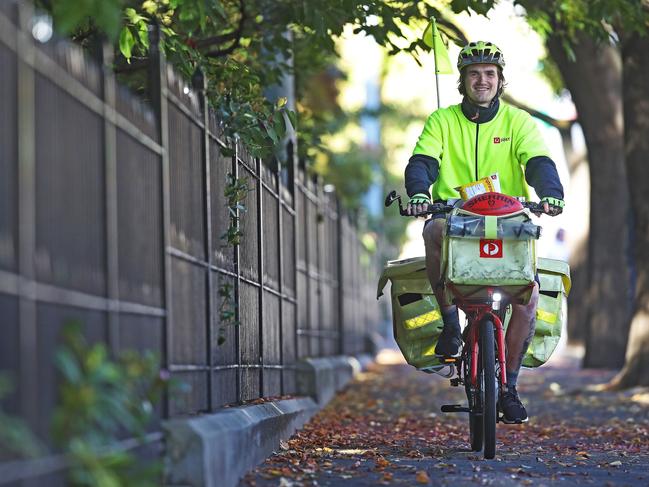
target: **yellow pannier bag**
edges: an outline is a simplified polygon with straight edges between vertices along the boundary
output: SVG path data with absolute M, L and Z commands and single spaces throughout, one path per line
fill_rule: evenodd
M 424 256 L 409 259 L 388 261 L 378 282 L 377 299 L 382 296 L 385 285 L 391 280 L 391 294 L 394 337 L 407 363 L 421 370 L 442 364 L 433 354 L 443 323 L 440 310 L 427 278 L 425 260 Z M 537 311 L 536 331 L 522 364 L 527 367 L 538 367 L 547 361 L 555 349 L 560 338 L 563 324 L 565 320 L 564 301 L 570 290 L 571 284 L 568 264 L 558 260 L 538 258 L 538 271 L 540 283 L 540 296 Z M 505 324 L 507 327 L 511 311 L 507 312 Z
M 378 283 L 377 299 L 383 294 L 383 290 L 388 280 L 391 281 L 391 295 L 394 337 L 404 357 L 409 364 L 420 369 L 435 366 L 441 364 L 435 356 L 434 351 L 443 324 L 440 309 L 434 296 L 426 274 L 426 265 L 424 256 L 416 258 L 388 261 Z
M 571 288 L 570 272 L 568 263 L 559 260 L 544 258 L 538 258 L 538 273 L 540 284 L 540 292 L 536 315 L 536 330 L 531 343 L 523 359 L 523 366 L 530 367 L 537 367 L 547 362 L 554 351 L 561 337 L 562 330 L 566 317 L 564 305 Z

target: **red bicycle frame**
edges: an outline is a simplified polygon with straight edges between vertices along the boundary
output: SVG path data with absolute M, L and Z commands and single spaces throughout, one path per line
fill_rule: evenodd
M 497 314 L 493 312 L 490 305 L 486 304 L 469 304 L 460 307 L 468 315 L 469 325 L 468 335 L 470 339 L 464 344 L 465 348 L 470 347 L 469 353 L 471 357 L 470 370 L 470 382 L 472 386 L 477 387 L 478 375 L 478 361 L 480 337 L 480 323 L 488 316 L 492 321 L 495 327 L 495 339 L 501 374 L 500 375 L 501 390 L 505 390 L 507 382 L 506 369 L 504 327 L 501 319 Z
M 470 300 L 470 295 L 462 295 L 456 287 L 450 282 L 449 286 L 453 292 L 457 306 L 465 312 L 469 322 L 467 335 L 468 339 L 465 343 L 462 357 L 469 355 L 471 359 L 470 368 L 470 383 L 473 387 L 477 387 L 478 375 L 478 362 L 480 335 L 480 324 L 487 316 L 491 319 L 495 327 L 495 340 L 500 368 L 500 380 L 501 390 L 505 390 L 507 382 L 506 371 L 505 337 L 503 321 L 499 315 L 495 313 L 491 302 L 476 302 Z M 515 294 L 504 293 L 499 289 L 487 285 L 487 293 L 491 298 L 496 290 L 507 297 L 500 303 L 500 308 L 505 310 L 509 303 L 514 302 L 535 284 L 531 283 Z M 468 346 L 472 347 L 467 351 Z

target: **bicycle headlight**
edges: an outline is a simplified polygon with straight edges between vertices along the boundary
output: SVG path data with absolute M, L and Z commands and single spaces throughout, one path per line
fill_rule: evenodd
M 494 292 L 492 295 L 492 309 L 495 310 L 499 310 L 501 304 L 502 296 L 500 292 Z

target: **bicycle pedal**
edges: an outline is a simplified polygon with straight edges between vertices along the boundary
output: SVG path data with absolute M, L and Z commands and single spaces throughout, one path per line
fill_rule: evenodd
M 453 404 L 451 405 L 442 405 L 441 407 L 441 411 L 445 413 L 452 412 L 470 412 L 470 410 L 468 407 L 462 406 L 459 404 Z
M 455 363 L 457 359 L 459 356 L 457 357 L 439 356 L 436 357 L 442 362 L 446 364 L 450 364 Z
M 458 387 L 462 382 L 460 378 L 458 377 L 450 379 L 451 386 L 454 387 Z

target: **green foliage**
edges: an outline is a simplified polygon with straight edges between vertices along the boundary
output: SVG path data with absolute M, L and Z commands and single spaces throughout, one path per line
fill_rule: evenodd
M 3 411 L 2 403 L 11 392 L 13 388 L 12 384 L 8 376 L 4 374 L 0 374 L 0 459 L 4 460 L 17 458 L 34 457 L 42 455 L 45 450 L 45 448 L 24 422 Z
M 102 8 L 115 10 L 109 17 L 119 19 L 118 29 L 108 28 L 96 20 L 92 9 L 84 4 L 73 14 L 57 15 L 55 25 L 75 26 L 86 35 L 89 26 L 107 32 L 115 44 L 116 62 L 121 81 L 128 80 L 138 92 L 146 85 L 141 73 L 125 74 L 127 63 L 135 63 L 147 55 L 149 48 L 149 27 L 156 23 L 164 34 L 162 47 L 168 61 L 189 80 L 199 67 L 208 81 L 207 95 L 220 120 L 226 137 L 239 137 L 253 156 L 266 157 L 275 154 L 287 131 L 292 127 L 297 131 L 299 156 L 308 163 L 317 159 L 328 161 L 332 168 L 325 170 L 326 180 L 342 185 L 338 192 L 349 206 L 357 205 L 363 191 L 371 182 L 370 168 L 361 163 L 369 157 L 362 150 L 353 154 L 334 154 L 325 147 L 322 138 L 341 129 L 354 118 L 345 115 L 337 104 L 335 82 L 343 73 L 333 74 L 330 68 L 337 62 L 336 39 L 348 25 L 353 26 L 354 32 L 371 37 L 389 53 L 408 52 L 417 60 L 426 49 L 420 39 L 408 40 L 409 28 L 419 23 L 422 27 L 432 15 L 441 20 L 441 13 L 432 1 L 404 0 L 337 0 L 333 2 L 295 2 L 291 0 L 108 0 Z M 295 74 L 297 103 L 296 112 L 289 110 L 282 100 L 268 100 L 266 89 L 278 85 L 286 74 Z M 235 243 L 239 237 L 237 229 L 232 226 L 226 239 Z M 77 0 L 59 0 L 65 5 L 72 5 Z M 448 25 L 440 23 L 440 29 L 448 34 Z M 358 179 L 343 177 L 347 173 Z
M 247 194 L 251 191 L 246 178 L 237 178 L 230 172 L 227 176 L 227 183 L 224 190 L 224 195 L 226 199 L 226 206 L 228 209 L 230 220 L 228 229 L 221 237 L 227 244 L 233 247 L 239 245 L 243 234 L 239 224 L 241 218 L 241 214 L 245 212 L 246 208 L 243 203 Z
M 493 7 L 496 2 L 495 0 L 452 0 L 451 5 L 452 10 L 456 13 L 460 13 L 466 11 L 476 13 L 480 15 L 486 15 Z
M 241 216 L 246 210 L 244 203 L 247 194 L 251 191 L 246 178 L 237 178 L 230 172 L 227 176 L 227 183 L 224 190 L 224 194 L 229 214 L 229 225 L 227 230 L 221 235 L 221 239 L 228 246 L 233 248 L 240 245 L 243 234 L 240 225 Z M 217 342 L 218 345 L 222 345 L 226 342 L 225 333 L 227 326 L 238 326 L 239 322 L 237 319 L 237 305 L 234 293 L 234 285 L 224 279 L 219 287 L 218 294 L 220 299 L 219 310 L 219 328 Z
M 105 33 L 111 38 L 115 38 L 120 30 L 121 16 L 121 11 L 127 0 L 55 0 L 51 2 L 41 2 L 47 6 L 51 4 L 51 11 L 58 30 L 65 34 L 71 34 L 76 31 L 96 28 Z
M 237 319 L 237 305 L 234 293 L 235 291 L 233 283 L 225 282 L 218 288 L 218 294 L 221 301 L 218 309 L 219 317 L 219 327 L 217 341 L 217 345 L 223 345 L 226 341 L 225 334 L 227 327 L 237 326 L 241 323 Z
M 89 345 L 83 336 L 80 324 L 72 322 L 65 325 L 62 334 L 63 343 L 56 351 L 54 362 L 61 376 L 61 381 L 58 392 L 59 400 L 52 419 L 53 440 L 70 462 L 67 486 L 120 487 L 128 485 L 155 486 L 160 485 L 161 465 L 160 461 L 142 462 L 129 451 L 112 446 L 126 436 L 135 435 L 142 438 L 154 416 L 154 408 L 165 390 L 180 391 L 179 384 L 169 379 L 169 374 L 160 370 L 158 357 L 152 352 L 125 351 L 117 359 L 111 359 L 104 344 Z M 7 414 L 0 407 L 0 450 L 2 460 L 47 455 L 47 449 L 35 436 L 25 423 Z M 0 374 L 0 402 L 11 391 L 11 385 L 6 376 Z
M 565 87 L 562 75 L 555 61 L 550 56 L 546 56 L 539 61 L 541 74 L 545 77 L 555 94 L 559 94 Z
M 645 35 L 649 24 L 649 11 L 646 2 L 635 0 L 551 0 L 540 2 L 536 0 L 515 0 L 514 4 L 524 8 L 528 24 L 543 36 L 551 34 L 558 35 L 565 40 L 564 46 L 568 54 L 574 56 L 570 46 L 577 40 L 577 35 L 583 33 L 602 42 L 617 42 L 621 34 L 629 34 L 633 32 Z M 496 0 L 451 0 L 451 6 L 456 13 L 468 8 L 485 16 L 497 2 Z
M 104 344 L 89 345 L 84 338 L 79 323 L 69 323 L 63 329 L 63 344 L 56 353 L 55 363 L 62 377 L 59 393 L 60 401 L 53 415 L 53 436 L 57 445 L 68 455 L 72 463 L 69 472 L 69 484 L 75 486 L 98 486 L 107 487 L 129 485 L 155 486 L 159 484 L 160 463 L 141 465 L 133 454 L 128 451 L 112 449 L 108 446 L 120 440 L 120 433 L 128 432 L 142 437 L 154 414 L 154 406 L 160 399 L 169 382 L 168 377 L 160 371 L 158 358 L 151 352 L 138 353 L 133 351 L 124 352 L 115 360 L 111 359 Z
M 381 153 L 375 153 L 354 144 L 348 150 L 342 153 L 330 152 L 330 158 L 327 165 L 321 168 L 315 167 L 322 176 L 325 182 L 332 184 L 336 187 L 337 193 L 344 206 L 351 209 L 360 207 L 360 199 L 368 190 L 374 181 L 377 167 L 381 157 Z
M 149 48 L 148 27 L 154 23 L 159 24 L 165 37 L 163 47 L 168 60 L 189 79 L 197 68 L 201 68 L 209 81 L 208 97 L 223 121 L 226 136 L 238 135 L 254 156 L 270 156 L 290 125 L 301 130 L 315 127 L 301 119 L 298 128 L 295 114 L 274 100 L 267 100 L 263 93 L 265 89 L 278 83 L 286 73 L 295 72 L 303 80 L 311 79 L 314 73 L 319 73 L 337 57 L 334 39 L 342 33 L 346 25 L 353 24 L 357 32 L 369 35 L 392 53 L 407 51 L 417 58 L 424 45 L 418 40 L 404 46 L 404 27 L 416 20 L 422 21 L 433 15 L 439 17 L 439 11 L 428 3 L 414 0 L 373 0 L 369 2 L 358 0 L 338 0 L 334 2 L 295 2 L 291 0 L 145 0 L 56 0 L 51 8 L 57 29 L 84 39 L 98 31 L 106 33 L 116 44 L 116 52 L 127 62 L 146 55 Z M 298 99 L 306 94 L 308 87 L 303 84 L 298 91 Z M 46 9 L 51 2 L 40 1 Z M 294 53 L 293 67 L 288 61 Z M 141 79 L 135 76 L 135 83 L 141 83 Z
M 411 220 L 410 218 L 406 218 L 401 216 L 396 208 L 393 206 L 389 208 L 384 208 L 384 216 L 381 222 L 381 226 L 379 230 L 389 244 L 393 245 L 394 247 L 399 248 L 404 244 L 407 239 L 406 229 Z M 403 187 L 403 179 L 402 175 L 396 175 L 387 171 L 384 175 L 384 187 L 387 190 Z M 394 259 L 394 253 L 388 257 Z

